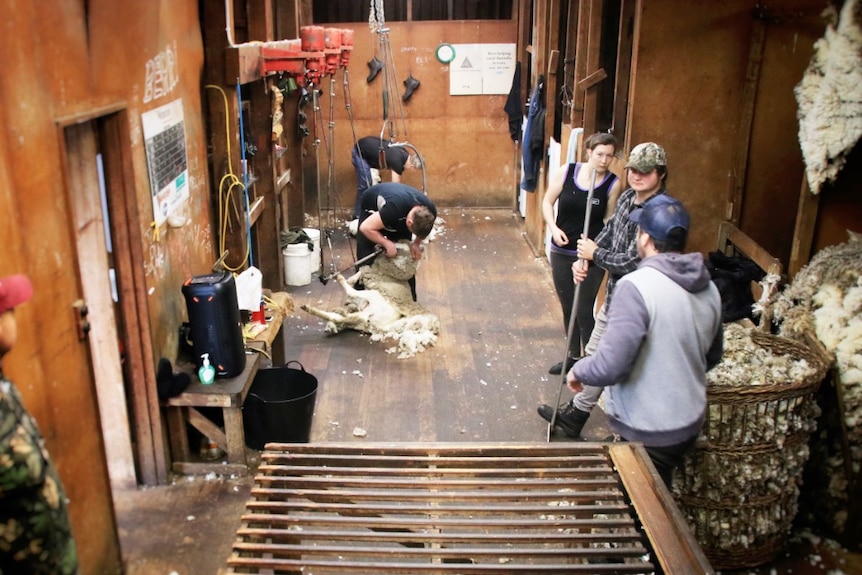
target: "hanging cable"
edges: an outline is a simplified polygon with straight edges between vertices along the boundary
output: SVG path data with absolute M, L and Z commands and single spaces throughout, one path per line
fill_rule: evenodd
M 573 66 L 570 74 L 569 69 L 569 64 L 573 64 L 575 60 L 564 59 L 563 82 L 560 87 L 560 101 L 565 112 L 567 107 L 570 111 L 574 103 L 572 89 L 569 88 L 569 84 L 574 81 L 574 70 Z
M 316 86 L 312 84 L 311 87 L 313 123 L 313 145 L 315 152 L 315 165 L 316 183 L 317 209 L 316 218 L 319 223 L 321 220 L 321 214 L 322 204 L 320 178 L 320 163 L 319 150 L 321 141 L 319 131 L 320 118 L 319 91 Z
M 383 125 L 380 132 L 382 140 L 407 139 L 407 133 L 403 105 L 399 92 L 397 82 L 397 74 L 394 57 L 389 39 L 389 30 L 386 26 L 383 0 L 370 0 L 369 27 L 378 37 L 378 49 L 383 61 L 383 86 L 382 97 Z M 392 114 L 397 116 L 400 122 L 392 122 Z
M 234 189 L 238 187 L 245 193 L 246 187 L 237 175 L 233 171 L 230 133 L 229 108 L 227 96 L 223 89 L 217 85 L 207 84 L 205 88 L 218 90 L 223 98 L 225 113 L 225 138 L 227 149 L 227 172 L 220 180 L 218 188 L 219 253 L 220 258 L 226 254 L 225 240 L 228 230 L 230 219 L 228 208 L 232 205 L 230 200 Z M 242 261 L 236 268 L 223 264 L 226 270 L 233 271 L 239 271 L 244 267 L 248 260 L 250 252 L 250 245 L 249 243 Z M 234 213 L 238 224 L 240 221 L 240 216 L 234 204 Z
M 330 75 L 329 106 L 328 136 L 327 147 L 328 168 L 327 181 L 327 197 L 329 201 L 327 219 L 327 223 L 331 224 L 332 213 L 333 207 L 341 207 L 340 197 L 333 201 L 333 192 L 338 195 L 338 189 L 336 179 L 334 151 L 335 143 L 335 119 L 334 115 L 335 87 L 335 72 L 333 71 Z

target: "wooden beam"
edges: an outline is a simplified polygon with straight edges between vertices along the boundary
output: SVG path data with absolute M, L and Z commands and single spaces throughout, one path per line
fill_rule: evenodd
M 759 82 L 765 42 L 766 28 L 765 20 L 755 17 L 752 27 L 746 76 L 743 87 L 739 121 L 737 130 L 736 155 L 734 166 L 734 186 L 729 202 L 729 220 L 739 225 L 746 180 L 748 158 L 750 151 L 751 132 L 756 101 L 757 89 Z
M 550 52 L 550 56 L 548 62 L 547 77 L 556 76 L 559 63 L 559 50 L 553 49 Z
M 603 68 L 601 68 L 596 71 L 590 74 L 578 82 L 578 87 L 583 90 L 587 91 L 591 88 L 607 78 L 607 74 Z
M 819 209 L 820 195 L 811 193 L 806 175 L 803 174 L 799 198 L 790 258 L 787 270 L 788 281 L 792 281 L 796 273 L 810 260 Z
M 255 199 L 251 204 L 249 210 L 249 217 L 250 225 L 254 226 L 254 225 L 263 212 L 266 204 L 265 197 L 262 196 Z
M 130 488 L 136 486 L 136 477 L 122 368 L 118 342 L 117 320 L 109 282 L 97 271 L 107 272 L 112 266 L 108 259 L 104 221 L 106 217 L 101 204 L 96 160 L 98 153 L 98 140 L 94 122 L 87 121 L 63 129 L 67 155 L 66 178 L 70 193 L 74 230 L 81 284 L 81 292 L 87 311 L 73 310 L 78 320 L 92 326 L 88 333 L 84 331 L 81 343 L 89 347 L 104 449 L 112 488 Z
M 167 447 L 155 382 L 156 376 L 153 361 L 152 339 L 143 266 L 132 264 L 144 260 L 140 241 L 131 241 L 141 226 L 137 203 L 135 199 L 131 155 L 128 149 L 128 118 L 124 112 L 110 115 L 101 122 L 100 147 L 105 151 L 104 155 L 106 187 L 110 195 L 111 229 L 122 319 L 121 328 L 125 345 L 126 372 L 129 379 L 127 388 L 131 395 L 130 408 L 134 423 L 133 432 L 139 482 L 147 485 L 166 484 L 168 479 Z
M 573 102 L 571 118 L 573 127 L 583 127 L 584 121 L 584 109 L 585 91 L 574 88 L 581 79 L 587 76 L 587 57 L 589 38 L 589 28 L 590 0 L 583 0 L 577 3 L 577 25 L 573 84 Z
M 224 206 L 225 213 L 231 206 L 226 205 L 225 198 L 228 186 L 241 177 L 240 150 L 238 125 L 239 107 L 235 83 L 237 78 L 225 79 L 226 59 L 229 45 L 226 33 L 228 22 L 223 4 L 215 2 L 203 2 L 201 16 L 205 63 L 203 72 L 205 91 L 209 142 L 211 150 L 210 165 L 213 187 L 212 206 Z M 219 246 L 217 255 L 221 256 L 221 245 L 242 259 L 247 251 L 244 238 L 235 245 L 228 245 L 223 236 L 223 221 L 216 221 L 216 241 Z M 228 216 L 216 213 L 216 218 Z M 231 266 L 239 262 L 230 261 Z M 230 198 L 236 198 L 235 192 Z
M 601 49 L 602 27 L 604 0 L 590 0 L 585 2 L 589 7 L 589 16 L 587 24 L 588 35 L 586 43 L 587 51 L 584 55 L 586 62 L 585 74 L 582 79 L 591 78 L 600 69 L 601 57 Z M 581 88 L 581 79 L 577 84 L 584 94 L 584 111 L 583 122 L 584 136 L 587 137 L 597 130 L 597 121 L 599 92 L 594 89 L 595 84 Z
M 715 572 L 687 525 L 672 496 L 658 475 L 642 444 L 616 443 L 609 446 L 609 452 L 618 469 L 620 478 L 641 521 L 644 531 L 651 542 L 663 572 L 668 575 L 678 574 L 682 575 L 695 572 L 692 566 L 697 566 L 696 572 L 706 575 Z
M 722 222 L 719 228 L 719 232 L 718 249 L 725 253 L 729 244 L 735 250 L 750 259 L 760 267 L 765 272 L 771 274 L 780 275 L 782 266 L 780 260 L 769 253 L 735 225 L 731 222 Z
M 612 122 L 613 132 L 617 136 L 621 146 L 623 145 L 623 138 L 626 132 L 628 104 L 632 65 L 634 20 L 636 4 L 636 0 L 622 0 L 618 36 L 617 59 L 614 94 L 614 109 Z
M 574 83 L 576 75 L 575 66 L 578 35 L 577 37 L 578 14 L 580 2 L 579 0 L 571 0 L 568 5 L 566 29 L 567 33 L 566 38 L 561 38 L 562 46 L 564 53 L 564 77 L 563 81 L 565 86 L 568 91 L 568 96 L 567 100 L 564 104 L 563 111 L 564 120 L 573 128 L 580 126 L 580 121 L 576 121 L 574 115 Z
M 248 24 L 248 29 L 249 39 L 263 42 L 273 40 L 275 27 L 272 0 L 247 0 Z

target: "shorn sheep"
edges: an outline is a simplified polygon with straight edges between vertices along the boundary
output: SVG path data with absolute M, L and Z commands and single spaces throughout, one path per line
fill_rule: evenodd
M 379 255 L 371 265 L 361 267 L 359 271 L 347 280 L 339 273 L 335 278 L 345 291 L 345 299 L 341 308 L 334 310 L 325 310 L 309 305 L 302 305 L 301 309 L 327 321 L 325 331 L 331 334 L 350 329 L 370 334 L 372 341 L 394 340 L 397 344 L 386 351 L 390 353 L 397 353 L 400 359 L 409 358 L 435 344 L 440 327 L 439 318 L 412 299 L 408 280 L 415 275 L 419 262 L 412 259 L 408 243 L 400 241 L 397 245 L 398 252 L 394 258 Z M 361 282 L 365 289 L 355 289 L 356 282 Z

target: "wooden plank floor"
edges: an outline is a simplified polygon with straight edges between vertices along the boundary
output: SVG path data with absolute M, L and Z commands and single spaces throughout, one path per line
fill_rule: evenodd
M 535 414 L 538 402 L 556 402 L 561 378 L 547 375 L 547 368 L 562 359 L 565 339 L 561 313 L 552 285 L 546 260 L 536 257 L 522 234 L 522 226 L 509 210 L 441 210 L 446 225 L 429 245 L 417 275 L 418 301 L 440 318 L 441 328 L 437 344 L 412 358 L 402 359 L 385 351 L 393 344 L 373 341 L 355 332 L 326 335 L 323 321 L 298 309 L 302 303 L 331 309 L 340 306 L 344 292 L 335 281 L 286 288 L 297 305 L 297 312 L 285 322 L 286 358 L 297 360 L 320 381 L 311 436 L 311 441 L 546 441 L 548 425 Z M 334 238 L 333 259 L 324 244 L 324 270 L 328 273 L 331 259 L 338 270 L 351 263 L 344 237 Z
M 320 381 L 310 441 L 410 441 L 545 441 L 548 425 L 534 413 L 538 402 L 556 402 L 561 377 L 547 375 L 547 367 L 561 360 L 566 336 L 546 260 L 534 254 L 522 234 L 523 226 L 508 210 L 452 210 L 441 210 L 447 226 L 431 245 L 418 275 L 418 300 L 441 318 L 442 328 L 437 346 L 403 361 L 385 352 L 386 347 L 352 331 L 328 337 L 318 319 L 298 310 L 284 321 L 286 358 L 297 360 Z M 206 575 L 226 573 L 228 558 L 254 477 L 189 476 L 176 478 L 172 485 L 117 492 L 114 496 L 125 575 L 177 574 Z M 862 572 L 862 558 L 823 544 L 814 547 L 808 539 L 793 544 L 774 564 L 739 571 L 746 574 L 804 575 L 824 572 L 828 568 L 842 568 L 844 572 Z M 333 281 L 324 286 L 316 280 L 307 286 L 287 288 L 296 302 L 335 307 L 342 301 L 342 291 Z M 584 437 L 599 441 L 608 435 L 605 416 L 598 410 L 585 426 Z M 350 263 L 346 237 L 334 237 L 337 269 Z M 366 430 L 365 438 L 354 436 L 354 427 Z M 554 441 L 566 441 L 558 430 Z

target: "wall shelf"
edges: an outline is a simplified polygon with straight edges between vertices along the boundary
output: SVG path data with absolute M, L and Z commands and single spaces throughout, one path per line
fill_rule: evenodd
M 249 224 L 253 226 L 264 210 L 265 206 L 265 198 L 261 196 L 255 199 L 251 204 L 249 210 Z
M 276 181 L 276 190 L 279 191 L 283 189 L 290 181 L 291 177 L 291 172 L 290 167 L 283 172 L 279 175 Z

